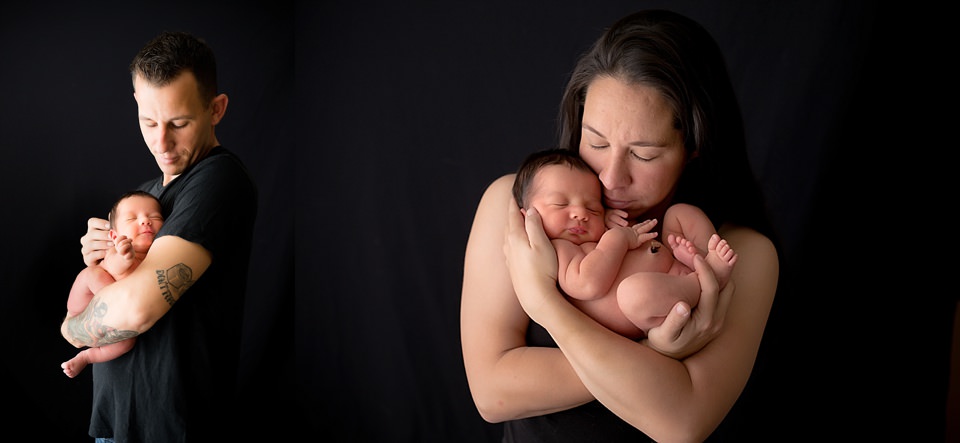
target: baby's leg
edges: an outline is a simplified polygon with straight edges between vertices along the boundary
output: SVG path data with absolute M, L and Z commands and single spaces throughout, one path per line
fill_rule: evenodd
M 715 274 L 721 288 L 723 288 L 729 280 L 734 265 L 738 257 L 734 250 L 725 239 L 721 239 L 718 234 L 713 234 L 708 241 L 708 252 L 704 258 Z M 693 257 L 697 254 L 696 246 L 690 241 L 682 237 L 672 234 L 668 236 L 668 241 L 673 251 L 676 259 L 691 269 L 694 269 Z
M 75 315 L 84 310 L 89 302 L 98 291 L 105 286 L 114 282 L 114 278 L 100 266 L 93 266 L 83 269 L 77 276 L 68 296 L 67 305 L 68 312 Z
M 90 352 L 98 348 L 88 348 L 77 353 L 76 356 L 61 364 L 63 371 L 68 377 L 73 378 L 81 372 L 90 362 Z
M 649 329 L 660 325 L 677 302 L 684 301 L 693 308 L 698 303 L 700 294 L 700 286 L 699 281 L 695 273 L 689 273 L 685 275 L 679 275 L 660 272 L 638 272 L 627 277 L 619 285 L 617 289 L 617 300 L 620 307 L 625 316 L 646 334 Z
M 83 370 L 88 364 L 104 362 L 115 359 L 129 351 L 135 344 L 135 338 L 131 338 L 112 344 L 99 347 L 88 348 L 81 351 L 73 358 L 61 364 L 63 371 L 68 377 L 73 378 Z

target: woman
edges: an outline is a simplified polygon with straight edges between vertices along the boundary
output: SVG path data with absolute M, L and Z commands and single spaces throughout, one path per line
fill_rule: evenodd
M 695 311 L 679 302 L 663 324 L 637 343 L 606 329 L 571 305 L 557 289 L 557 259 L 535 210 L 523 217 L 511 196 L 512 174 L 497 179 L 486 190 L 477 209 L 466 251 L 461 307 L 461 341 L 467 377 L 478 411 L 488 422 L 505 422 L 504 440 L 531 441 L 635 441 L 644 435 L 658 441 L 703 441 L 715 430 L 736 401 L 749 378 L 775 294 L 779 270 L 777 251 L 771 239 L 760 193 L 748 164 L 739 108 L 719 48 L 706 30 L 686 17 L 667 11 L 640 11 L 616 22 L 577 63 L 562 99 L 560 115 L 560 147 L 577 150 L 598 175 L 604 187 L 604 204 L 632 222 L 662 217 L 669 204 L 684 202 L 701 207 L 740 256 L 729 284 L 720 292 L 715 277 L 702 260 L 695 263 L 703 291 Z

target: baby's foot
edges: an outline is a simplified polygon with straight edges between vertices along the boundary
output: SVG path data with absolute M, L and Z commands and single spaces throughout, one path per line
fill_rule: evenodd
M 713 234 L 708 242 L 708 252 L 705 258 L 707 263 L 710 265 L 714 272 L 721 288 L 725 287 L 730 278 L 735 263 L 736 263 L 738 256 L 725 239 L 721 239 L 718 234 Z
M 73 378 L 77 375 L 84 369 L 87 364 L 87 362 L 79 358 L 75 358 L 62 363 L 61 367 L 63 371 L 68 377 Z
M 667 240 L 675 258 L 692 270 L 694 267 L 694 257 L 698 254 L 698 250 L 692 241 L 678 235 L 673 234 L 669 234 Z

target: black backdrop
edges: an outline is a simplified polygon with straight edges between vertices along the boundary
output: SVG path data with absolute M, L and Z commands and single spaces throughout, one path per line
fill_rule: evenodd
M 219 141 L 242 157 L 258 184 L 260 197 L 247 299 L 241 372 L 246 417 L 238 417 L 238 423 L 276 421 L 289 415 L 280 396 L 289 394 L 293 385 L 293 217 L 295 201 L 293 170 L 295 143 L 292 106 L 294 94 L 293 4 L 239 5 L 188 2 L 137 5 L 130 2 L 92 4 L 73 2 L 37 2 L 0 5 L 0 113 L 0 169 L 6 254 L 3 254 L 4 306 L 7 318 L 0 329 L 14 353 L 4 354 L 0 369 L 5 387 L 4 402 L 14 413 L 0 419 L 0 441 L 17 436 L 41 437 L 46 441 L 93 441 L 86 436 L 91 400 L 91 373 L 88 369 L 72 380 L 59 371 L 59 363 L 76 352 L 58 333 L 70 285 L 83 266 L 79 242 L 89 216 L 104 216 L 117 195 L 160 173 L 139 132 L 128 66 L 138 49 L 161 30 L 187 30 L 205 38 L 218 56 L 220 87 L 230 98 L 226 116 L 217 130 Z
M 912 280 L 926 260 L 914 212 L 901 209 L 916 175 L 908 165 L 920 146 L 930 146 L 934 115 L 911 99 L 927 88 L 930 45 L 908 49 L 904 42 L 928 42 L 929 20 L 869 2 L 651 1 L 417 2 L 378 2 L 165 3 L 149 5 L 5 5 L 0 8 L 0 176 L 3 180 L 4 304 L 2 375 L 14 414 L 0 420 L 2 433 L 84 442 L 90 399 L 89 371 L 71 381 L 57 366 L 74 352 L 57 334 L 69 285 L 82 266 L 78 242 L 88 216 L 103 213 L 116 194 L 158 173 L 137 129 L 126 63 L 146 40 L 163 29 L 185 29 L 206 38 L 219 56 L 221 86 L 231 100 L 217 137 L 246 160 L 262 192 L 247 306 L 241 386 L 246 413 L 236 420 L 252 437 L 306 434 L 309 440 L 427 442 L 497 442 L 501 428 L 480 419 L 468 394 L 459 347 L 459 301 L 463 251 L 476 203 L 488 182 L 514 168 L 527 152 L 553 144 L 558 97 L 575 59 L 614 19 L 642 7 L 672 7 L 704 23 L 723 48 L 744 113 L 751 159 L 765 190 L 782 245 L 780 287 L 751 382 L 713 440 L 738 441 L 857 437 L 942 441 L 954 294 Z

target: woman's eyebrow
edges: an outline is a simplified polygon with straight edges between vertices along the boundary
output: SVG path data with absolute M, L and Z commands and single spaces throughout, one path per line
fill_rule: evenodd
M 585 123 L 582 123 L 582 127 L 592 132 L 601 137 L 605 138 L 605 137 L 601 132 L 596 129 Z
M 627 143 L 628 146 L 649 147 L 665 147 L 666 143 L 659 141 L 648 141 L 638 140 Z M 592 132 L 602 138 L 606 139 L 606 136 L 596 129 L 585 123 L 581 123 L 583 128 Z

